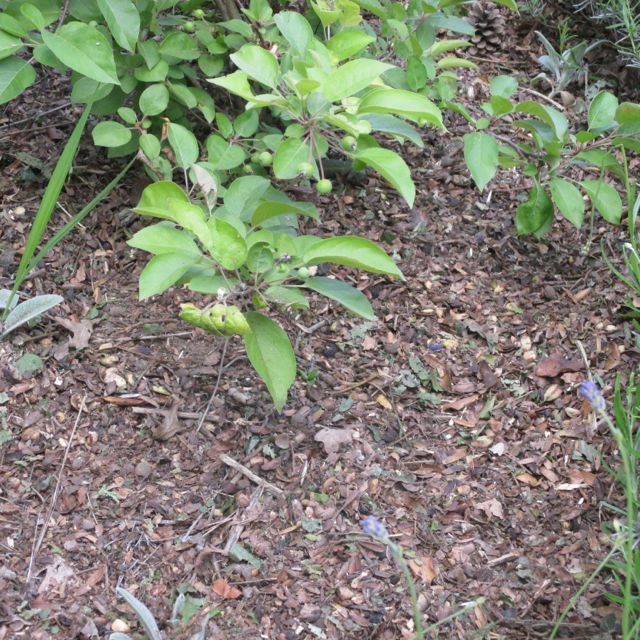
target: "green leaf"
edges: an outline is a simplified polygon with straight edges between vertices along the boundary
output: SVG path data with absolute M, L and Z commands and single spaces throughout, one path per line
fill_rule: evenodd
M 435 104 L 425 97 L 413 92 L 397 89 L 374 89 L 363 97 L 358 107 L 358 113 L 385 113 L 399 116 L 416 121 L 424 120 L 440 128 L 444 128 L 441 111 Z
M 164 112 L 168 105 L 169 101 L 169 91 L 164 84 L 152 84 L 145 89 L 141 94 L 139 98 L 139 107 L 143 114 L 147 116 L 154 116 Z
M 491 135 L 479 132 L 464 134 L 464 155 L 465 161 L 478 188 L 482 191 L 493 178 L 496 173 L 498 164 L 499 148 L 497 142 Z
M 372 59 L 356 59 L 344 64 L 334 71 L 326 76 L 322 85 L 322 91 L 328 100 L 334 102 L 356 94 L 367 87 L 386 71 L 394 67 L 394 65 L 377 61 Z
M 436 66 L 437 69 L 467 68 L 473 69 L 478 68 L 476 64 L 470 60 L 453 56 L 445 56 L 437 61 Z
M 142 66 L 136 67 L 134 71 L 134 77 L 141 82 L 153 83 L 154 82 L 161 82 L 166 79 L 169 71 L 169 64 L 164 60 L 160 60 L 149 69 L 145 68 Z
M 312 265 L 327 262 L 356 268 L 375 273 L 381 273 L 405 279 L 393 260 L 378 246 L 370 240 L 354 236 L 341 236 L 321 240 L 311 245 L 304 253 L 303 260 L 305 264 Z
M 208 250 L 211 246 L 212 240 L 211 233 L 206 223 L 204 213 L 201 208 L 191 203 L 188 197 L 180 187 L 172 182 L 160 181 L 147 186 L 144 190 L 137 207 L 132 210 L 140 215 L 170 220 L 181 226 L 195 235 Z
M 374 42 L 375 38 L 370 35 L 358 30 L 347 30 L 339 32 L 331 37 L 325 44 L 326 46 L 336 57 L 340 61 L 347 59 L 358 53 Z
M 254 226 L 258 226 L 272 218 L 290 214 L 303 216 L 311 218 L 315 220 L 319 220 L 319 215 L 317 209 L 312 203 L 306 202 L 297 202 L 292 200 L 285 194 L 274 189 L 269 189 L 267 193 L 261 199 L 252 216 L 251 221 Z
M 270 186 L 270 181 L 260 176 L 242 176 L 234 180 L 228 187 L 224 196 L 224 205 L 228 212 L 232 215 L 242 219 L 248 219 L 253 213 L 260 199 Z
M 211 83 L 224 88 L 231 93 L 239 96 L 246 100 L 251 100 L 254 96 L 250 85 L 248 81 L 248 74 L 242 71 L 237 71 L 233 73 L 222 77 L 208 79 L 207 81 Z
M 134 53 L 140 30 L 140 17 L 136 8 L 131 0 L 97 0 L 98 7 L 103 15 L 116 42 L 123 48 Z
M 252 78 L 260 83 L 272 88 L 277 88 L 279 77 L 279 66 L 277 60 L 273 54 L 265 49 L 259 46 L 251 44 L 245 44 L 235 53 L 230 56 L 231 59 L 238 68 Z
M 623 177 L 624 171 L 621 165 L 618 161 L 612 154 L 601 149 L 589 149 L 579 153 L 573 158 L 573 163 L 585 162 L 589 164 L 608 171 L 621 178 Z
M 1 60 L 10 56 L 14 53 L 22 49 L 23 45 L 22 41 L 18 38 L 10 35 L 0 30 L 0 60 Z
M 578 229 L 582 227 L 584 216 L 584 202 L 580 191 L 569 181 L 559 178 L 553 178 L 549 183 L 551 195 L 553 201 L 562 215 Z
M 515 0 L 494 0 L 496 4 L 501 5 L 517 13 L 518 13 L 518 6 Z
M 282 143 L 278 148 L 274 156 L 273 163 L 273 171 L 277 179 L 291 179 L 295 177 L 299 174 L 298 168 L 301 163 L 308 162 L 311 156 L 309 146 L 305 140 L 297 138 L 289 138 Z
M 274 285 L 267 288 L 264 292 L 264 296 L 266 300 L 273 302 L 279 305 L 296 309 L 309 309 L 309 303 L 306 296 L 302 293 L 300 289 L 278 285 Z
M 595 208 L 602 216 L 607 221 L 612 224 L 619 224 L 622 217 L 623 210 L 621 198 L 616 189 L 602 180 L 585 180 L 580 182 Z
M 214 169 L 221 170 L 230 170 L 240 165 L 244 161 L 246 156 L 244 150 L 238 145 L 231 144 L 219 135 L 210 135 L 207 139 L 206 143 L 208 159 Z
M 193 256 L 200 256 L 201 252 L 191 236 L 185 232 L 167 224 L 160 223 L 145 227 L 132 236 L 127 242 L 129 246 L 143 250 L 156 255 L 167 253 L 180 253 Z
M 500 76 L 493 77 L 490 82 L 490 88 L 492 96 L 496 96 L 508 99 L 514 94 L 518 86 L 517 80 L 512 75 L 498 75 Z
M 160 155 L 161 149 L 161 144 L 158 138 L 153 134 L 142 134 L 138 140 L 140 149 L 149 159 L 154 160 Z
M 36 80 L 36 76 L 35 71 L 28 61 L 22 59 L 17 57 L 11 57 L 0 61 L 0 104 L 6 103 L 19 95 Z
M 314 38 L 312 29 L 309 23 L 300 13 L 289 11 L 284 11 L 275 15 L 274 20 L 278 29 L 290 45 L 295 55 L 301 58 L 306 58 L 310 44 Z
M 296 361 L 294 352 L 289 339 L 287 335 L 278 324 L 265 316 L 256 312 L 248 312 L 245 316 L 252 330 L 250 334 L 244 337 L 245 346 L 249 360 L 256 371 L 265 383 L 270 393 L 277 411 L 281 411 L 286 401 L 288 392 L 295 379 L 296 373 Z
M 385 114 L 368 114 L 364 117 L 371 125 L 373 130 L 383 132 L 409 140 L 415 145 L 420 148 L 424 148 L 422 137 L 417 130 L 402 120 L 391 115 Z
M 104 121 L 97 124 L 92 131 L 92 137 L 95 145 L 106 147 L 118 147 L 128 143 L 132 136 L 132 132 L 122 124 L 112 121 Z
M 400 194 L 411 208 L 415 200 L 415 186 L 411 178 L 410 170 L 402 158 L 396 153 L 390 150 L 381 148 L 370 148 L 358 152 L 354 158 L 359 161 L 372 168 L 386 179 Z
M 23 38 L 27 36 L 27 32 L 25 29 L 17 19 L 7 13 L 0 13 L 0 29 L 8 34 L 19 38 Z
M 175 123 L 168 123 L 168 136 L 169 142 L 176 156 L 176 164 L 182 168 L 187 168 L 198 161 L 199 151 L 198 143 L 193 133 L 183 126 Z
M 568 122 L 566 117 L 559 111 L 552 107 L 532 101 L 526 101 L 517 105 L 515 111 L 529 114 L 538 118 L 551 127 L 559 140 L 563 140 L 568 130 Z
M 184 60 L 194 60 L 198 58 L 201 53 L 196 40 L 192 37 L 183 32 L 173 31 L 167 37 L 160 45 L 159 50 L 161 55 Z
M 61 62 L 80 74 L 102 83 L 119 85 L 112 48 L 106 37 L 98 30 L 90 25 L 79 22 L 69 22 L 60 28 L 54 33 L 47 31 L 42 32 L 43 41 Z
M 234 226 L 224 220 L 217 218 L 211 218 L 208 224 L 213 239 L 210 251 L 211 255 L 227 270 L 233 270 L 239 268 L 245 263 L 247 256 L 247 246 L 244 239 Z
M 305 281 L 304 286 L 342 304 L 346 309 L 359 316 L 368 320 L 374 319 L 375 315 L 372 307 L 367 297 L 356 288 L 339 280 L 323 277 L 312 277 Z
M 595 97 L 589 106 L 588 113 L 588 126 L 589 130 L 593 130 L 606 129 L 615 126 L 615 121 L 616 111 L 618 107 L 618 100 L 616 96 L 606 91 L 601 91 Z
M 195 263 L 199 257 L 181 253 L 164 253 L 151 258 L 141 273 L 139 281 L 139 299 L 142 300 L 152 296 L 163 292 L 176 283 Z
M 516 215 L 516 230 L 518 235 L 533 234 L 539 237 L 543 235 L 551 228 L 553 221 L 553 203 L 547 194 L 541 186 L 537 184 L 531 189 L 528 201 L 517 208 Z

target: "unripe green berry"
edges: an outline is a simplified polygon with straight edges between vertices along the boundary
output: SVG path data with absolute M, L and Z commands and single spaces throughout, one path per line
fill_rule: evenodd
M 191 33 L 195 31 L 195 25 L 192 21 L 188 21 L 183 24 L 183 31 Z
M 301 279 L 306 280 L 310 275 L 310 270 L 306 267 L 302 267 L 298 269 L 298 275 Z
M 340 142 L 342 149 L 346 151 L 351 152 L 355 150 L 357 146 L 357 141 L 355 137 L 347 135 L 343 137 Z
M 264 151 L 258 155 L 258 163 L 264 167 L 267 167 L 271 165 L 273 161 L 273 157 L 271 153 L 267 151 Z
M 316 191 L 321 194 L 327 194 L 331 192 L 333 187 L 332 182 L 327 179 L 322 179 L 317 182 L 316 187 Z
M 199 19 L 203 19 L 205 16 L 205 12 L 201 9 L 195 9 L 192 13 L 193 17 Z
M 298 165 L 297 169 L 299 174 L 303 176 L 308 177 L 312 175 L 314 168 L 312 164 L 307 162 L 303 162 Z

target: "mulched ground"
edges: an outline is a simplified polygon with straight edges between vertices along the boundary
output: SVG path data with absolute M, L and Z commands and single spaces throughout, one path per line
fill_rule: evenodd
M 444 623 L 432 638 L 546 638 L 557 616 L 610 548 L 602 525 L 612 517 L 602 503 L 620 501 L 600 458 L 612 459 L 612 441 L 576 395 L 576 386 L 590 374 L 602 378 L 609 398 L 614 376 L 634 368 L 638 353 L 635 336 L 621 316 L 624 293 L 601 260 L 600 241 L 613 252 L 625 235 L 597 219 L 593 239 L 560 221 L 546 239 L 515 238 L 512 215 L 523 194 L 514 175 L 503 175 L 489 193 L 479 194 L 470 183 L 458 143 L 428 131 L 425 150 L 406 150 L 420 194 L 409 212 L 395 193 L 372 176 L 363 187 L 343 186 L 317 202 L 324 217 L 318 233 L 365 233 L 397 256 L 407 282 L 339 270 L 373 300 L 378 322 L 362 322 L 317 299 L 312 313 L 289 316 L 284 322 L 296 338 L 300 374 L 283 414 L 274 413 L 265 390 L 234 341 L 227 354 L 219 392 L 201 421 L 218 376 L 222 345 L 176 320 L 178 304 L 194 297 L 177 290 L 138 304 L 136 280 L 146 258 L 124 243 L 142 223 L 128 212 L 144 183 L 132 178 L 42 263 L 25 288 L 28 293 L 60 291 L 66 300 L 36 327 L 14 333 L 0 348 L 0 639 L 106 638 L 112 629 L 137 629 L 135 616 L 114 590 L 122 585 L 150 607 L 168 639 L 189 638 L 209 615 L 209 639 L 412 638 L 412 612 L 403 579 L 385 547 L 360 533 L 359 521 L 370 513 L 380 518 L 406 552 L 425 619 L 431 625 L 466 607 L 466 613 Z M 65 89 L 46 76 L 36 90 L 6 107 L 0 118 L 2 221 L 0 228 L 0 286 L 8 286 L 50 167 L 76 116 L 71 107 L 20 125 L 10 123 L 65 103 Z M 586 589 L 561 631 L 562 638 L 612 638 L 618 611 L 601 595 L 613 582 L 606 574 Z M 72 215 L 116 172 L 89 144 L 81 151 L 62 203 Z M 536 71 L 525 50 L 495 55 L 499 67 Z M 465 91 L 479 103 L 494 65 L 465 78 Z M 169 624 L 178 590 L 196 613 L 186 625 Z M 264 481 L 258 485 L 224 460 L 244 465 Z M 34 372 L 24 372 L 25 353 L 43 359 Z

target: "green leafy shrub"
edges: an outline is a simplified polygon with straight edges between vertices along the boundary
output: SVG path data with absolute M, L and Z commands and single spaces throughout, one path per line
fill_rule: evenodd
M 588 106 L 587 128 L 573 133 L 567 118 L 562 112 L 550 105 L 532 101 L 516 103 L 511 99 L 517 88 L 516 80 L 509 76 L 499 76 L 491 80 L 491 99 L 482 105 L 489 119 L 483 118 L 475 122 L 478 131 L 464 135 L 464 154 L 477 188 L 484 189 L 496 174 L 499 168 L 517 168 L 532 179 L 533 184 L 527 201 L 518 207 L 515 220 L 517 233 L 542 236 L 552 228 L 555 210 L 579 229 L 583 225 L 585 213 L 584 195 L 589 198 L 592 213 L 597 212 L 609 223 L 620 224 L 625 207 L 615 183 L 626 193 L 626 209 L 634 200 L 634 184 L 628 170 L 625 151 L 640 151 L 640 105 L 627 102 L 621 104 L 613 94 L 602 90 Z M 573 178 L 571 169 L 579 167 L 597 177 L 578 180 Z M 526 138 L 513 134 L 514 127 L 525 132 Z

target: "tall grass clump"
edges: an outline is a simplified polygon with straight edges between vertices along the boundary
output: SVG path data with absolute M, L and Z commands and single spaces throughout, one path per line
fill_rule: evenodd
M 638 424 L 640 417 L 640 382 L 636 382 L 636 376 L 632 373 L 624 388 L 619 375 L 616 379 L 614 390 L 613 417 L 608 411 L 606 402 L 598 385 L 590 380 L 581 384 L 579 394 L 589 402 L 595 414 L 608 428 L 615 442 L 619 459 L 615 465 L 606 467 L 621 490 L 624 498 L 622 506 L 608 503 L 603 503 L 614 515 L 610 530 L 611 550 L 574 596 L 558 619 L 550 636 L 550 640 L 554 640 L 566 616 L 589 586 L 602 571 L 610 570 L 617 588 L 614 592 L 605 593 L 606 597 L 621 607 L 621 636 L 623 640 L 636 640 L 640 635 L 640 523 L 638 519 L 640 498 L 639 494 L 638 460 L 640 456 L 640 430 Z

